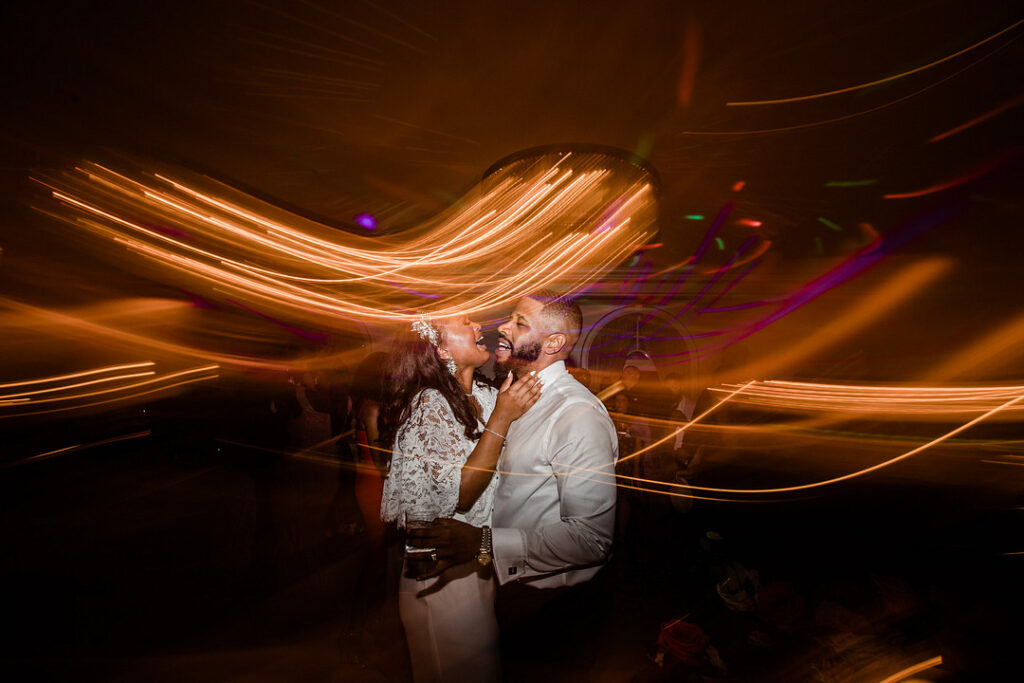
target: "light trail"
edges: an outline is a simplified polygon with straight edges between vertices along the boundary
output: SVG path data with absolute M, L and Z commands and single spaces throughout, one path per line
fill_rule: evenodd
M 138 432 L 100 440 L 84 444 L 79 444 L 56 449 L 18 460 L 0 463 L 0 469 L 9 468 L 36 462 L 50 458 L 63 453 L 70 453 L 102 445 L 145 437 L 151 435 L 151 430 L 144 430 Z
M 754 383 L 754 379 L 733 390 L 724 398 L 670 434 L 635 452 L 625 457 L 620 458 L 617 462 L 620 463 L 630 460 L 641 455 L 674 438 L 702 420 L 727 402 L 732 399 Z
M 890 76 L 861 84 L 809 95 L 767 100 L 726 102 L 726 106 L 755 106 L 803 101 L 822 98 L 863 89 L 889 82 L 932 68 L 969 52 L 1013 30 L 1022 24 L 1024 20 L 1019 20 L 1013 24 L 982 40 L 952 54 L 919 67 Z
M 997 460 L 983 459 L 979 461 L 981 462 L 989 464 L 1008 465 L 1022 467 L 1024 467 L 1024 462 L 1021 463 Z
M 995 405 L 1024 392 L 1024 386 L 966 387 L 904 387 L 827 384 L 772 380 L 763 382 L 747 383 L 744 395 L 736 402 L 780 408 L 821 412 L 854 412 L 861 416 L 876 414 L 912 414 L 925 415 L 980 412 L 989 410 Z M 727 389 L 714 387 L 712 391 L 723 392 Z M 726 388 L 738 386 L 734 384 L 725 384 Z
M 217 364 L 259 370 L 280 372 L 292 370 L 296 362 L 270 361 L 257 357 L 213 352 L 183 344 L 169 342 L 155 337 L 127 331 L 98 321 L 110 317 L 120 317 L 127 310 L 135 310 L 139 307 L 134 299 L 119 303 L 115 309 L 109 306 L 88 308 L 84 313 L 70 314 L 39 307 L 0 297 L 0 305 L 20 315 L 5 315 L 1 322 L 44 329 L 64 335 L 73 334 L 80 335 L 90 340 L 98 338 L 143 349 L 150 353 L 161 352 L 175 357 L 182 356 L 206 360 Z M 142 306 L 145 311 L 152 314 L 183 310 L 189 306 L 180 302 L 159 302 Z
M 107 372 L 114 372 L 124 370 L 136 369 L 144 367 L 151 367 L 155 364 L 151 361 L 140 362 L 103 367 L 74 373 L 1 384 L 0 389 L 18 387 L 28 386 L 84 377 Z
M 1024 393 L 1023 393 L 948 432 L 904 453 L 869 467 L 850 473 L 829 479 L 802 485 L 757 489 L 741 489 L 699 486 L 692 484 L 685 485 L 641 478 L 627 477 L 627 479 L 669 487 L 675 487 L 707 492 L 737 494 L 765 494 L 784 493 L 810 490 L 857 478 L 894 465 L 943 442 L 998 413 L 1024 401 Z M 650 446 L 643 451 L 650 450 Z
M 538 287 L 556 283 L 569 293 L 581 289 L 636 250 L 652 243 L 656 213 L 655 189 L 645 169 L 603 153 L 577 152 L 516 160 L 485 179 L 458 204 L 431 221 L 397 235 L 350 234 L 282 211 L 222 185 L 212 192 L 158 173 L 131 177 L 96 164 L 84 164 L 57 177 L 40 179 L 64 210 L 46 212 L 167 267 L 172 278 L 197 283 L 280 313 L 325 320 L 350 319 L 383 323 L 406 321 L 425 311 L 441 317 L 457 312 L 471 315 L 510 303 Z
M 672 497 L 722 502 L 760 503 L 772 502 L 756 498 L 733 498 L 698 494 L 694 492 L 755 496 L 765 494 L 791 493 L 814 489 L 857 478 L 900 462 L 948 440 L 975 425 L 1023 401 L 1024 393 L 1020 394 L 944 434 L 888 460 L 848 474 L 826 480 L 796 486 L 755 489 L 744 489 L 700 486 L 690 483 L 681 483 L 599 471 L 605 468 L 574 469 L 554 472 L 554 476 L 571 476 L 616 487 Z M 666 436 L 641 449 L 618 460 L 616 464 L 623 463 L 646 453 L 693 426 L 756 382 L 752 381 L 733 391 L 725 398 Z M 337 467 L 337 461 L 310 453 L 316 448 L 334 441 L 336 437 L 300 453 L 286 452 L 291 456 L 312 460 Z M 547 477 L 549 473 L 524 473 L 501 469 L 475 468 L 479 471 L 490 471 L 504 476 L 529 477 Z M 875 391 L 903 391 L 903 387 L 869 387 Z M 391 454 L 391 449 L 378 446 L 370 446 L 375 450 Z M 238 443 L 237 445 L 266 450 L 260 446 Z M 996 464 L 1021 465 L 1004 461 L 990 461 Z M 649 420 L 654 423 L 669 424 L 668 420 Z
M 955 72 L 943 78 L 920 89 L 880 105 L 856 112 L 836 117 L 786 126 L 765 129 L 722 131 L 682 131 L 682 135 L 705 136 L 736 136 L 769 134 L 814 128 L 850 120 L 880 111 L 914 98 L 954 78 L 967 71 L 1001 51 L 1013 43 L 1015 39 L 1010 40 Z
M 27 401 L 34 401 L 39 395 L 67 391 L 71 389 L 135 378 L 155 375 L 155 371 L 146 371 L 148 372 L 132 373 L 121 375 L 115 375 L 72 384 L 5 395 L 0 395 L 0 401 L 15 399 L 21 399 Z
M 954 179 L 925 188 L 920 190 L 902 193 L 893 193 L 882 195 L 886 199 L 896 199 L 915 198 L 941 192 L 970 182 L 986 175 L 1020 154 L 1024 149 L 1023 147 L 1012 150 L 993 161 L 970 171 Z
M 877 683 L 897 683 L 919 672 L 942 665 L 944 659 L 940 656 L 936 656 L 929 659 L 913 665 L 887 677 Z
M 929 143 L 937 142 L 959 133 L 994 117 L 1017 106 L 1024 101 L 1024 95 L 1021 95 L 993 109 L 962 124 L 935 136 L 928 140 Z
M 112 377 L 37 390 L 16 396 L 21 400 L 5 402 L 6 397 L 0 397 L 0 408 L 16 408 L 16 411 L 0 410 L 0 419 L 13 418 L 75 410 L 132 399 L 192 383 L 217 379 L 219 366 L 209 365 L 167 373 L 157 376 L 155 371 L 117 375 Z M 91 391 L 84 391 L 58 396 L 41 396 L 56 392 L 66 392 L 86 386 L 91 386 L 101 382 L 122 382 L 119 386 Z M 36 405 L 54 403 L 69 403 L 58 408 L 35 410 Z M 74 374 L 78 376 L 106 370 L 106 368 Z M 151 379 L 132 381 L 141 377 L 151 377 Z M 105 397 L 95 401 L 87 400 L 99 396 Z
M 1005 323 L 959 351 L 925 374 L 925 378 L 931 380 L 946 380 L 994 362 L 1006 363 L 1024 351 L 1024 311 Z

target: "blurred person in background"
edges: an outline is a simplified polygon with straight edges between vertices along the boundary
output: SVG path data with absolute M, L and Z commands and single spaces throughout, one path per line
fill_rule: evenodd
M 386 354 L 379 352 L 367 355 L 353 376 L 350 392 L 352 408 L 356 470 L 355 495 L 365 526 L 370 545 L 379 545 L 383 542 L 386 526 L 380 519 L 379 514 L 384 482 L 390 462 L 390 452 L 379 444 L 379 432 L 378 419 L 384 378 L 382 373 Z
M 386 354 L 378 352 L 367 355 L 352 374 L 347 397 L 349 421 L 344 436 L 337 490 L 329 513 L 328 534 L 346 536 L 360 530 L 364 532 L 361 558 L 350 604 L 349 617 L 341 642 L 344 659 L 367 666 L 366 654 L 379 651 L 384 639 L 401 638 L 401 630 L 397 622 L 396 591 L 391 589 L 401 571 L 398 537 L 381 521 L 379 512 L 390 453 L 379 445 L 378 415 L 384 378 L 382 371 Z M 351 509 L 354 504 L 358 511 L 354 516 Z

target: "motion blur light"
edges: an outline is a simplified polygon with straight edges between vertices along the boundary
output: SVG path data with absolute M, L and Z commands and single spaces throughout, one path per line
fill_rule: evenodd
M 362 213 L 354 217 L 354 221 L 359 225 L 369 230 L 374 230 L 377 226 L 376 220 L 370 213 Z

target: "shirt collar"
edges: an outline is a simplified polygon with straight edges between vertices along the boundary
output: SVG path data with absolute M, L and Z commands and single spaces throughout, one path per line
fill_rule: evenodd
M 544 385 L 550 385 L 563 375 L 568 374 L 564 361 L 559 360 L 540 371 L 537 376 L 543 383 L 541 390 L 543 395 Z

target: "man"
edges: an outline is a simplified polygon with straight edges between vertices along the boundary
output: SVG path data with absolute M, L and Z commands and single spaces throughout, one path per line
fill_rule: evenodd
M 677 372 L 667 374 L 664 384 L 665 389 L 668 394 L 665 409 L 667 415 L 672 418 L 674 413 L 681 415 L 681 420 L 691 420 L 697 403 L 686 394 L 686 385 L 681 374 Z
M 412 544 L 437 548 L 439 562 L 432 576 L 452 565 L 469 561 L 492 562 L 500 586 L 497 605 L 507 665 L 525 664 L 533 680 L 541 667 L 554 676 L 551 665 L 573 663 L 574 645 L 584 646 L 589 633 L 579 625 L 600 626 L 601 589 L 582 586 L 600 572 L 609 556 L 615 525 L 614 467 L 618 451 L 616 430 L 603 404 L 568 372 L 564 363 L 579 338 L 582 319 L 578 304 L 545 291 L 521 299 L 507 322 L 500 326 L 496 362 L 520 377 L 535 372 L 543 384 L 540 400 L 510 426 L 498 470 L 500 474 L 493 507 L 493 529 L 473 527 L 451 519 L 440 520 L 430 529 L 409 531 Z M 536 648 L 539 629 L 552 629 L 562 649 Z M 520 647 L 520 641 L 532 641 L 533 646 Z

